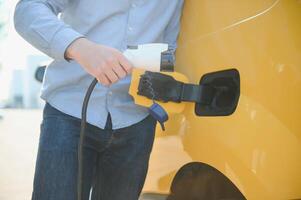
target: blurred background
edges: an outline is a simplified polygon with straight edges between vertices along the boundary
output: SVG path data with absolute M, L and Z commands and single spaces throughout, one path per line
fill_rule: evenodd
M 17 0 L 0 0 L 0 200 L 21 200 L 30 199 L 31 195 L 33 175 L 39 136 L 39 128 L 41 120 L 43 101 L 39 99 L 41 83 L 35 79 L 35 72 L 38 66 L 43 65 L 50 62 L 50 58 L 35 49 L 18 35 L 14 29 L 13 20 L 13 16 L 14 10 Z

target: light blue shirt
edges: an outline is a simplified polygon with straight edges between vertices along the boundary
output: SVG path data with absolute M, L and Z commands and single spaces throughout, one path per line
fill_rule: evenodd
M 85 37 L 94 42 L 112 47 L 124 51 L 128 45 L 135 45 L 147 43 L 158 43 L 162 42 L 167 43 L 174 48 L 176 47 L 176 42 L 179 31 L 179 23 L 183 4 L 183 0 L 67 0 L 21 0 L 17 5 L 14 17 L 15 27 L 19 34 L 34 46 L 55 60 L 47 67 L 42 88 L 42 92 L 41 97 L 46 101 L 59 110 L 74 117 L 81 118 L 81 110 L 84 96 L 90 83 L 93 79 L 92 75 L 87 74 L 81 66 L 73 60 L 69 62 L 65 60 L 64 55 L 66 49 L 74 40 L 80 37 Z M 129 126 L 140 121 L 148 115 L 148 109 L 135 104 L 132 97 L 128 94 L 131 78 L 130 74 L 126 77 L 108 87 L 98 84 L 92 94 L 89 104 L 87 122 L 104 129 L 108 113 L 111 113 L 113 129 L 117 129 Z

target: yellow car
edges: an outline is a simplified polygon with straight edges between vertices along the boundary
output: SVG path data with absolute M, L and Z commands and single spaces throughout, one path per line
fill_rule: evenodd
M 142 198 L 149 199 L 190 200 L 213 199 L 252 199 L 256 200 L 283 199 L 301 199 L 301 0 L 186 0 L 181 23 L 181 30 L 178 43 L 176 71 L 186 75 L 191 83 L 198 84 L 202 75 L 209 72 L 235 68 L 240 72 L 240 97 L 236 111 L 231 116 L 209 117 L 196 115 L 194 103 L 186 103 L 182 112 L 170 115 L 164 132 L 158 127 L 150 163 L 149 171 L 143 193 Z

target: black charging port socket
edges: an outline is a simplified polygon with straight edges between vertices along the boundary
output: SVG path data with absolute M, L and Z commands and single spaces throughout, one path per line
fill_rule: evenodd
M 195 103 L 195 114 L 198 116 L 224 116 L 231 115 L 236 109 L 239 100 L 240 94 L 240 75 L 237 69 L 229 69 L 227 70 L 219 71 L 210 73 L 203 75 L 199 83 L 199 84 L 204 86 L 208 86 L 213 89 L 213 93 L 211 98 L 210 103 Z

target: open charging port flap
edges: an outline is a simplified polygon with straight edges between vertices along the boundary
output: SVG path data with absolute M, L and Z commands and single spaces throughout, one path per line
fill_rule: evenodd
M 234 69 L 225 70 L 214 72 L 203 75 L 201 79 L 199 84 L 205 86 L 205 85 L 209 86 L 214 89 L 213 93 L 214 93 L 210 100 L 210 103 L 204 103 L 200 102 L 195 104 L 195 111 L 196 115 L 201 116 L 224 116 L 231 115 L 236 109 L 239 100 L 240 94 L 240 76 L 238 70 Z

